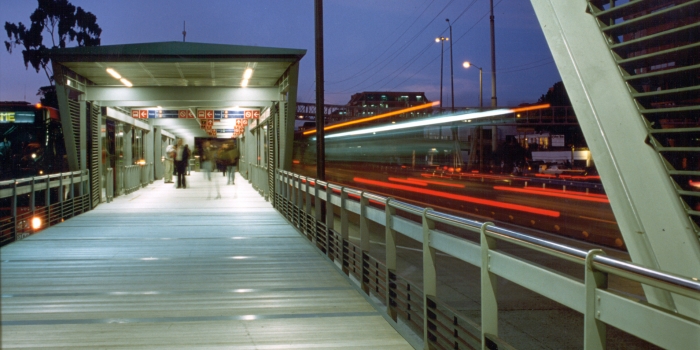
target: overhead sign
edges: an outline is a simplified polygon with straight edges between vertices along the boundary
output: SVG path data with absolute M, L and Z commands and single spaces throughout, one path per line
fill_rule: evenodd
M 190 110 L 186 109 L 176 110 L 164 110 L 162 109 L 158 110 L 154 109 L 132 109 L 132 117 L 138 119 L 153 119 L 157 118 L 186 119 L 191 119 L 195 118 L 194 114 Z

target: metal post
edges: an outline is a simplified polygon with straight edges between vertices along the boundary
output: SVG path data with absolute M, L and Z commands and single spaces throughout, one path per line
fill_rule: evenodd
M 369 220 L 367 217 L 367 208 L 369 205 L 369 200 L 364 196 L 364 192 L 360 192 L 360 245 L 362 257 L 362 272 L 361 287 L 364 292 L 369 295 L 368 264 L 368 256 L 370 249 L 369 224 Z
M 430 246 L 430 241 L 431 231 L 436 228 L 434 221 L 427 218 L 427 213 L 433 210 L 430 208 L 425 208 L 422 215 L 423 240 L 422 244 L 423 260 L 423 279 L 424 283 L 423 290 L 423 326 L 424 332 L 423 336 L 424 344 L 424 349 L 429 349 L 429 334 L 428 296 L 436 297 L 437 293 L 436 266 L 436 254 L 435 249 Z
M 498 336 L 498 315 L 497 292 L 497 276 L 490 272 L 490 251 L 496 249 L 496 239 L 486 236 L 487 227 L 494 225 L 492 222 L 485 222 L 481 227 L 480 233 L 481 249 L 481 326 L 481 335 L 482 349 L 486 349 L 486 334 Z
M 584 316 L 584 349 L 606 349 L 606 324 L 598 320 L 598 316 L 597 312 L 599 300 L 596 296 L 596 291 L 599 287 L 603 289 L 607 288 L 608 281 L 607 274 L 594 270 L 593 265 L 593 260 L 596 255 L 605 255 L 604 251 L 599 249 L 594 249 L 589 251 L 586 257 L 585 270 L 585 282 L 586 300 Z
M 451 107 L 453 113 L 454 111 L 454 93 L 453 72 L 453 66 L 452 35 L 452 28 L 449 19 L 446 19 L 447 23 L 448 23 L 450 35 L 449 39 L 450 43 L 450 63 L 451 85 Z
M 332 199 L 333 191 L 329 184 L 326 184 L 326 225 L 327 229 L 326 246 L 326 252 L 329 258 L 334 261 L 335 257 L 334 255 L 332 241 L 335 237 L 334 232 L 334 215 L 333 210 Z
M 340 251 L 341 257 L 340 257 L 342 269 L 345 274 L 349 274 L 349 270 L 347 266 L 346 257 L 346 243 L 349 238 L 348 211 L 346 207 L 347 206 L 348 196 L 346 192 L 344 187 L 341 187 L 341 206 L 340 210 L 341 218 L 341 239 L 339 243 L 340 247 Z
M 386 220 L 385 225 L 385 255 L 386 269 L 385 273 L 386 277 L 385 282 L 387 314 L 395 321 L 397 321 L 397 314 L 395 306 L 391 298 L 396 296 L 392 294 L 395 289 L 396 284 L 395 280 L 397 261 L 397 251 L 396 247 L 397 237 L 396 231 L 392 230 L 393 224 L 393 218 L 397 211 L 392 207 L 390 203 L 392 199 L 388 198 L 386 202 L 385 209 Z
M 315 54 L 316 76 L 316 129 L 317 163 L 317 179 L 325 181 L 325 137 L 324 104 L 324 61 L 323 30 L 323 0 L 314 0 L 315 10 Z
M 493 4 L 493 0 L 490 0 L 490 27 L 491 49 L 491 82 L 492 88 L 491 107 L 497 107 L 496 86 L 496 69 L 495 46 L 495 38 L 494 19 Z
M 442 110 L 443 106 L 443 76 L 444 48 L 444 38 L 440 36 L 441 48 L 441 55 L 440 84 L 440 107 Z M 442 127 L 440 127 L 441 131 Z
M 480 109 L 483 109 L 483 100 L 482 96 L 483 92 L 483 73 L 482 68 L 479 68 L 479 105 Z

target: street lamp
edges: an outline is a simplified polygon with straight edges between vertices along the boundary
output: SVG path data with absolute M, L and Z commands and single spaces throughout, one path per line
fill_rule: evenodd
M 463 64 L 463 68 L 468 68 L 472 66 L 479 69 L 479 107 L 483 109 L 482 89 L 483 86 L 482 81 L 482 68 L 474 65 L 467 61 L 466 60 Z
M 440 36 L 440 37 L 436 38 L 435 41 L 441 43 L 441 63 L 440 84 L 440 105 L 442 109 L 442 102 L 443 76 L 443 65 L 444 57 L 443 59 L 444 53 L 444 41 L 448 41 L 449 39 L 450 38 Z

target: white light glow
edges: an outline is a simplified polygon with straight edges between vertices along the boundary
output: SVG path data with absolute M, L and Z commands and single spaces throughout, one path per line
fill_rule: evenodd
M 123 84 L 128 87 L 132 87 L 134 85 L 131 82 L 124 78 L 121 78 L 120 80 L 122 83 Z
M 111 68 L 107 68 L 106 71 L 113 77 L 118 80 L 122 78 L 120 74 L 113 69 Z
M 324 138 L 334 138 L 346 136 L 353 136 L 394 130 L 447 123 L 458 121 L 497 116 L 513 113 L 513 111 L 509 109 L 499 109 L 495 110 L 471 113 L 465 113 L 421 120 L 416 121 L 377 127 L 363 129 L 328 135 Z
M 257 316 L 253 315 L 246 315 L 242 316 L 242 319 L 245 320 L 256 320 L 257 318 Z
M 242 88 L 243 87 L 247 87 L 249 81 L 248 79 L 244 79 L 241 83 Z
M 146 258 L 142 258 L 140 259 L 146 261 L 159 260 L 158 258 L 150 257 Z
M 232 259 L 241 260 L 249 258 L 245 256 L 234 256 L 230 258 Z
M 251 68 L 247 68 L 244 73 L 243 79 L 246 80 L 250 79 L 252 77 L 253 71 Z

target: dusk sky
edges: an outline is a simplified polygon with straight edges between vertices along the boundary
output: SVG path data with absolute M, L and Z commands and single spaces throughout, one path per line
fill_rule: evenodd
M 324 5 L 325 65 L 325 99 L 327 104 L 346 104 L 353 93 L 364 91 L 424 91 L 430 100 L 437 101 L 440 95 L 440 44 L 434 41 L 437 36 L 449 36 L 447 17 L 452 22 L 455 106 L 478 106 L 479 70 L 462 68 L 462 62 L 468 60 L 483 68 L 484 105 L 489 106 L 491 93 L 488 0 L 325 0 Z M 102 29 L 102 45 L 172 41 L 182 41 L 183 21 L 186 21 L 186 41 L 193 42 L 306 49 L 307 53 L 301 62 L 298 101 L 315 102 L 314 35 L 314 0 L 196 1 L 172 0 L 131 0 L 103 1 L 71 0 L 72 4 L 95 14 Z M 521 0 L 495 0 L 497 76 L 497 93 L 499 106 L 511 106 L 526 102 L 534 102 L 560 79 L 530 2 Z M 32 68 L 24 69 L 20 46 L 10 55 L 2 45 L 0 56 L 0 100 L 37 102 L 36 90 L 49 82 L 43 72 L 37 73 Z M 30 24 L 29 17 L 37 6 L 35 0 L 0 0 L 0 24 L 7 22 Z M 450 59 L 449 42 L 445 42 L 443 90 L 444 106 L 450 106 Z M 8 36 L 3 29 L 1 36 L 5 42 Z M 51 46 L 46 35 L 45 44 Z

